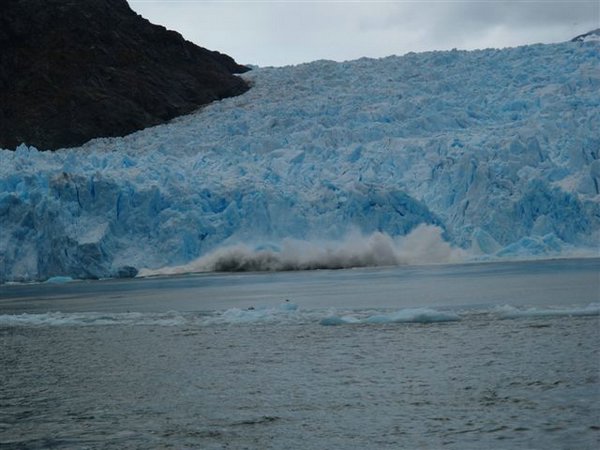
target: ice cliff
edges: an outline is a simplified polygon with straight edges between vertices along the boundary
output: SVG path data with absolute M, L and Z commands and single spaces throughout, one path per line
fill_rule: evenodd
M 34 280 L 63 275 L 79 278 L 133 275 L 137 269 L 180 265 L 207 270 L 257 268 L 253 254 L 268 262 L 266 268 L 289 268 L 289 254 L 302 254 L 298 268 L 314 268 L 313 259 L 335 258 L 349 245 L 351 257 L 368 256 L 366 264 L 400 263 L 404 254 L 430 254 L 430 260 L 446 261 L 459 254 L 477 258 L 555 256 L 582 249 L 598 254 L 600 234 L 600 46 L 597 40 L 496 50 L 434 52 L 339 63 L 323 61 L 289 67 L 256 69 L 242 76 L 253 86 L 247 93 L 212 104 L 194 114 L 120 138 L 96 139 L 82 148 L 45 152 L 23 146 L 14 151 L 0 150 L 0 280 Z

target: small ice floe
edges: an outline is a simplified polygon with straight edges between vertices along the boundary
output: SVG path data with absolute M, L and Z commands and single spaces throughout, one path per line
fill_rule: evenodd
M 53 284 L 62 284 L 74 281 L 73 277 L 67 276 L 55 276 L 47 279 L 44 283 Z
M 426 308 L 411 308 L 393 312 L 358 316 L 356 315 L 350 315 L 338 316 L 333 314 L 321 319 L 320 324 L 325 326 L 348 324 L 378 324 L 401 323 L 426 323 L 449 322 L 461 320 L 460 316 L 451 312 L 444 312 Z

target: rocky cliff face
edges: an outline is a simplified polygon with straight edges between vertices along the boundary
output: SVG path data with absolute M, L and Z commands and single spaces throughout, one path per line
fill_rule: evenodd
M 44 150 L 76 146 L 96 137 L 120 136 L 167 121 L 177 116 L 188 113 L 209 102 L 245 92 L 248 88 L 245 82 L 234 74 L 249 70 L 226 55 L 199 47 L 183 39 L 180 34 L 152 24 L 131 10 L 125 0 L 3 0 L 0 15 L 0 138 L 0 148 L 13 149 L 22 142 Z
M 598 28 L 581 35 L 579 35 L 570 40 L 573 42 L 581 42 L 596 41 L 600 40 L 600 28 Z

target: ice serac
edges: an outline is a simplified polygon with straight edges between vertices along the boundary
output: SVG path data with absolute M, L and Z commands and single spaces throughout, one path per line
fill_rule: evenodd
M 177 266 L 206 270 L 256 268 L 259 263 L 269 268 L 324 267 L 315 258 L 345 268 L 339 254 L 369 264 L 409 261 L 448 261 L 460 250 L 475 257 L 496 258 L 544 257 L 571 254 L 583 249 L 597 256 L 600 236 L 600 44 L 594 40 L 496 50 L 435 52 L 340 63 L 322 61 L 290 67 L 257 69 L 242 76 L 254 87 L 243 95 L 214 103 L 195 114 L 121 138 L 97 139 L 80 148 L 47 153 L 26 146 L 0 153 L 0 276 L 3 281 L 44 279 L 55 276 L 87 277 L 130 276 L 138 269 Z

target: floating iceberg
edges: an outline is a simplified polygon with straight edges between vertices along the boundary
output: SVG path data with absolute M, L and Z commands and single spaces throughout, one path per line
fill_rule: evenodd
M 384 264 L 405 262 L 399 255 L 412 254 L 411 261 L 443 262 L 466 256 L 496 258 L 559 256 L 585 249 L 597 256 L 600 230 L 600 43 L 595 41 L 531 46 L 499 50 L 433 52 L 338 63 L 323 60 L 291 67 L 257 69 L 243 75 L 254 86 L 246 94 L 211 104 L 196 113 L 120 138 L 96 139 L 79 148 L 45 153 L 22 144 L 16 151 L 0 150 L 0 282 L 42 280 L 57 276 L 80 278 L 134 276 L 140 269 L 181 268 L 220 270 L 226 266 L 207 263 L 236 249 L 244 260 L 274 262 L 273 269 L 321 267 L 322 257 L 343 267 L 351 263 Z M 366 242 L 358 256 L 352 247 L 342 248 L 354 234 Z M 410 240 L 410 251 L 400 249 L 402 239 L 425 228 L 422 240 Z M 446 249 L 432 258 L 431 248 Z M 340 254 L 351 258 L 340 263 Z

